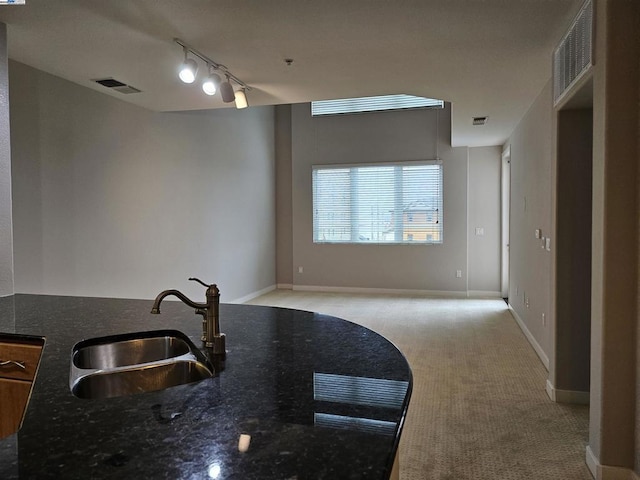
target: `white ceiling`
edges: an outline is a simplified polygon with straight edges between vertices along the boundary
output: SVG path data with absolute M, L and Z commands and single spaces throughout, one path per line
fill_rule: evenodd
M 198 85 L 183 85 L 175 75 L 183 56 L 181 48 L 172 41 L 176 36 L 224 66 L 254 89 L 248 94 L 251 106 L 307 102 L 312 100 L 403 93 L 443 99 L 453 104 L 452 137 L 453 146 L 499 145 L 503 143 L 551 76 L 551 53 L 583 0 L 27 0 L 24 6 L 0 6 L 0 21 L 8 24 L 9 54 L 12 59 L 142 107 L 159 111 L 203 109 L 229 107 L 218 98 L 204 95 Z M 142 93 L 126 95 L 108 90 L 90 79 L 112 77 L 140 89 Z M 472 116 L 490 116 L 486 126 L 471 126 Z M 295 59 L 291 66 L 286 66 L 285 58 Z

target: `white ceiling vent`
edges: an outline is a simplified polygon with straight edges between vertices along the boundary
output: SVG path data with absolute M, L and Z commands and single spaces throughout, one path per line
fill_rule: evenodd
M 564 95 L 582 76 L 592 64 L 593 30 L 593 9 L 591 0 L 586 0 L 567 32 L 554 52 L 553 61 L 554 104 L 558 104 Z
M 112 89 L 119 92 L 124 94 L 139 93 L 142 91 L 140 90 L 110 77 L 109 78 L 99 79 L 95 79 L 91 80 L 107 88 Z
M 483 116 L 481 117 L 472 117 L 473 123 L 471 123 L 475 126 L 481 126 L 486 124 L 488 120 L 488 116 Z

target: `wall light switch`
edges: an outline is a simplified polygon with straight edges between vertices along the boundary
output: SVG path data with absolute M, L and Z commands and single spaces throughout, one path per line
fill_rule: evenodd
M 303 273 L 303 268 L 304 267 L 300 266 L 298 268 L 298 273 L 301 274 Z
M 536 239 L 540 239 L 541 237 L 541 231 L 540 229 L 536 229 L 535 232 L 535 237 Z
M 476 227 L 475 230 L 475 235 L 478 236 L 484 236 L 484 228 L 482 227 Z
M 551 249 L 551 239 L 547 237 L 545 240 L 545 246 L 547 251 L 550 251 Z

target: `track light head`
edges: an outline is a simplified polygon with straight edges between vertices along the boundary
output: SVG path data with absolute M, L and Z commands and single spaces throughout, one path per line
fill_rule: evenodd
M 190 84 L 194 82 L 197 74 L 198 66 L 195 60 L 187 58 L 186 57 L 180 68 L 179 73 L 179 78 L 185 83 Z
M 247 100 L 245 88 L 243 88 L 235 92 L 235 100 L 236 108 L 239 109 L 243 109 L 248 107 L 248 102 Z
M 210 72 L 209 76 L 206 79 L 203 83 L 202 86 L 204 93 L 211 96 L 215 94 L 219 87 L 221 83 L 221 78 L 217 73 Z
M 226 81 L 220 85 L 220 91 L 223 102 L 228 103 L 235 101 L 235 94 L 232 86 L 229 81 L 229 77 L 227 75 Z
M 183 47 L 184 60 L 179 69 L 179 78 L 185 83 L 191 84 L 195 82 L 198 69 L 198 64 L 196 59 L 202 60 L 208 69 L 208 73 L 207 77 L 202 84 L 202 88 L 206 95 L 213 96 L 219 89 L 223 102 L 227 103 L 236 102 L 236 108 L 240 109 L 248 107 L 246 92 L 251 90 L 251 87 L 232 74 L 227 67 L 216 62 L 200 52 L 191 47 L 178 38 L 174 38 L 174 42 Z M 238 92 L 234 92 L 234 88 L 231 82 L 234 82 L 239 89 Z M 222 81 L 221 75 L 225 76 L 226 80 Z M 190 55 L 195 58 L 189 58 Z

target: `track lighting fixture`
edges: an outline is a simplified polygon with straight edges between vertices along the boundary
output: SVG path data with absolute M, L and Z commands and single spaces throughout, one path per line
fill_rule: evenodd
M 194 82 L 196 78 L 198 67 L 197 61 L 187 56 L 190 54 L 200 59 L 206 64 L 208 71 L 208 75 L 202 84 L 202 88 L 205 94 L 212 96 L 219 90 L 223 102 L 228 103 L 235 102 L 238 109 L 246 108 L 248 104 L 246 93 L 251 90 L 251 87 L 232 74 L 227 67 L 212 60 L 188 45 L 180 39 L 176 38 L 173 40 L 184 49 L 184 60 L 179 71 L 179 76 L 182 81 L 189 84 Z M 226 79 L 223 83 L 220 75 L 215 71 L 219 71 Z M 241 88 L 237 91 L 234 91 L 234 87 L 232 82 Z
M 236 108 L 239 109 L 243 109 L 248 107 L 248 103 L 246 95 L 245 88 L 243 88 L 235 92 L 235 100 Z
M 209 74 L 203 83 L 202 86 L 204 93 L 211 96 L 214 95 L 217 91 L 221 82 L 221 77 L 217 74 L 212 71 L 213 67 L 209 66 Z
M 184 51 L 184 60 L 182 64 L 179 71 L 179 78 L 185 83 L 190 84 L 194 82 L 195 80 L 198 68 L 196 61 L 187 57 L 188 50 L 185 46 Z
M 235 101 L 235 94 L 232 86 L 229 80 L 228 75 L 226 81 L 221 84 L 220 89 L 221 97 L 224 103 L 229 103 Z

